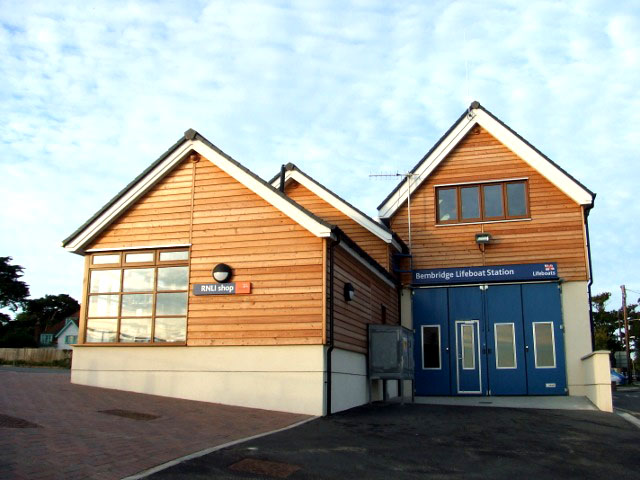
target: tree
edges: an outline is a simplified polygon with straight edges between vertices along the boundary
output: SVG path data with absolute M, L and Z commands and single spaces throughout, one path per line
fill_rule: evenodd
M 16 265 L 10 265 L 12 257 L 0 257 L 0 308 L 9 308 L 15 312 L 25 301 L 29 295 L 29 286 L 19 278 L 22 277 L 23 267 Z
M 16 321 L 27 323 L 34 325 L 39 322 L 42 329 L 52 325 L 68 317 L 74 313 L 79 309 L 79 303 L 67 294 L 61 294 L 57 295 L 46 295 L 42 298 L 25 300 L 24 304 L 23 311 L 16 316 Z
M 620 340 L 618 332 L 619 326 L 619 314 L 618 310 L 606 311 L 606 304 L 611 296 L 611 292 L 604 292 L 592 296 L 592 311 L 594 327 L 595 350 L 602 350 L 618 351 L 625 350 Z

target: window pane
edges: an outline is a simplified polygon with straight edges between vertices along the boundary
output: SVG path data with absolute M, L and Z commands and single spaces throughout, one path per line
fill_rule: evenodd
M 172 317 L 170 318 L 157 318 L 155 325 L 154 342 L 182 342 L 186 341 L 186 317 Z
M 503 217 L 502 185 L 487 185 L 483 186 L 484 204 L 484 217 Z
M 479 187 L 463 187 L 461 190 L 461 213 L 462 219 L 475 219 L 480 218 L 479 195 Z
M 495 324 L 495 332 L 496 368 L 516 368 L 515 348 L 514 325 L 510 323 L 504 324 Z
M 116 342 L 117 323 L 117 319 L 112 319 L 94 318 L 87 321 L 86 341 L 90 343 L 99 342 L 97 343 L 110 342 Z
M 520 182 L 518 183 L 508 183 L 506 186 L 507 192 L 508 216 L 522 216 L 526 215 L 525 182 Z
M 120 342 L 134 342 L 138 343 L 143 342 L 149 342 L 151 333 L 151 318 L 137 318 L 133 319 L 122 319 L 120 329 Z
M 174 251 L 172 252 L 160 252 L 160 261 L 171 261 L 184 260 L 188 260 L 188 251 Z
M 457 188 L 450 188 L 448 189 L 438 189 L 437 193 L 438 199 L 438 221 L 446 221 L 457 220 Z
M 553 337 L 553 327 L 552 323 L 533 323 L 535 346 L 535 362 L 536 368 L 545 367 L 555 367 L 555 355 Z
M 146 253 L 130 253 L 125 255 L 125 262 L 131 263 L 136 262 L 154 262 L 154 255 L 151 251 Z
M 183 267 L 176 267 L 158 268 L 158 281 L 157 290 L 188 290 L 188 266 Z
M 92 263 L 96 265 L 101 264 L 106 264 L 119 263 L 120 259 L 120 255 L 118 254 L 111 254 L 107 255 L 97 255 L 93 257 L 92 262 Z
M 128 295 L 123 295 L 122 300 L 122 316 L 138 316 L 136 317 L 149 316 L 152 314 L 152 308 L 153 294 L 130 294 Z
M 119 295 L 94 295 L 89 297 L 89 302 L 88 317 L 102 317 L 106 316 L 111 317 L 115 317 L 118 315 L 119 299 Z
M 475 360 L 474 337 L 474 327 L 471 325 L 462 325 L 461 329 L 462 333 L 462 359 L 463 369 L 475 369 Z
M 423 368 L 428 369 L 441 369 L 440 360 L 440 330 L 438 326 L 422 326 L 423 344 Z
M 156 315 L 186 315 L 187 311 L 187 306 L 188 292 L 182 293 L 158 293 L 156 303 Z
M 95 270 L 91 271 L 90 282 L 90 293 L 105 293 L 118 292 L 120 289 L 120 278 L 121 270 L 117 269 L 118 270 Z
M 154 281 L 154 268 L 147 268 L 145 269 L 128 269 L 124 270 L 123 291 L 127 292 L 136 291 L 153 291 Z

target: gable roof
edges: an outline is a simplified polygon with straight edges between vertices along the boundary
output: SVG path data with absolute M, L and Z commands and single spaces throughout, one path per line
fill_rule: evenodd
M 314 179 L 301 170 L 294 163 L 289 163 L 284 166 L 285 172 L 285 185 L 291 181 L 295 181 L 302 185 L 323 200 L 364 228 L 386 243 L 392 245 L 399 251 L 403 251 L 403 247 L 406 248 L 402 242 L 387 226 L 367 215 Z M 270 184 L 275 188 L 280 187 L 280 174 L 278 174 L 270 180 Z
M 55 334 L 54 338 L 58 338 L 59 337 L 72 325 L 78 328 L 78 319 L 76 318 L 69 318 L 67 319 L 71 321 L 66 322 L 64 326 Z
M 83 254 L 86 248 L 95 238 L 162 179 L 180 162 L 194 152 L 198 153 L 292 219 L 318 237 L 331 237 L 334 226 L 315 215 L 284 195 L 265 181 L 218 148 L 193 129 L 189 129 L 177 142 L 139 175 L 80 227 L 62 242 L 62 246 L 75 253 Z
M 411 171 L 411 175 L 401 181 L 378 207 L 379 217 L 383 219 L 390 218 L 407 199 L 409 187 L 413 193 L 475 125 L 480 125 L 499 141 L 532 167 L 578 204 L 592 207 L 596 195 L 572 176 L 490 112 L 481 106 L 479 102 L 473 101 L 470 106 L 438 141 Z

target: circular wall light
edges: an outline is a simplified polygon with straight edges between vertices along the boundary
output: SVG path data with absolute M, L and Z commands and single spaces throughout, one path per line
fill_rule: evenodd
M 346 302 L 348 302 L 352 301 L 355 297 L 355 290 L 354 286 L 350 283 L 345 283 L 344 288 L 344 298 Z
M 219 283 L 222 283 L 230 281 L 232 276 L 232 268 L 226 264 L 220 263 L 213 268 L 212 274 L 213 278 Z

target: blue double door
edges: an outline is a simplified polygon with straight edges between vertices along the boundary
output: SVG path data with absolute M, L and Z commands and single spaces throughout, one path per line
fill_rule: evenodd
M 561 395 L 566 393 L 564 342 L 559 286 L 555 283 L 486 285 L 416 289 L 413 295 L 413 321 L 415 334 L 416 395 Z

